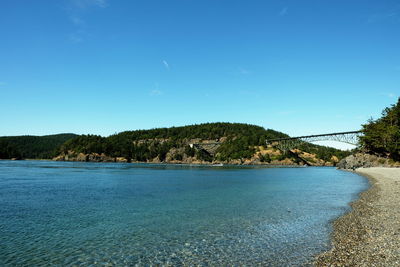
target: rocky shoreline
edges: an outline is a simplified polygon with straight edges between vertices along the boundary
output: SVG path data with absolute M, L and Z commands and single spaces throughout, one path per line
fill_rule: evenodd
M 381 167 L 400 167 L 400 162 L 396 162 L 388 158 L 381 157 L 376 155 L 365 153 L 356 153 L 345 158 L 338 162 L 337 167 L 340 169 L 349 169 L 354 170 L 358 168 Z
M 206 161 L 198 158 L 184 155 L 181 159 L 176 159 L 172 154 L 167 154 L 167 156 L 162 162 L 158 157 L 144 161 L 137 161 L 125 158 L 126 157 L 111 157 L 102 153 L 77 153 L 73 151 L 68 151 L 68 153 L 63 153 L 53 158 L 54 161 L 67 161 L 90 162 L 102 162 L 137 163 L 153 163 L 157 164 L 161 163 L 168 164 L 211 165 L 218 165 L 222 164 L 227 165 L 241 165 L 284 166 L 292 167 L 293 166 L 302 167 L 307 165 L 307 162 L 301 161 L 296 162 L 287 158 L 280 160 L 272 160 L 268 162 L 263 161 L 257 156 L 250 158 L 235 159 L 223 161 L 219 160 Z M 320 160 L 319 161 L 315 160 L 312 164 L 308 164 L 310 166 L 327 166 L 334 167 L 333 163 Z
M 359 168 L 355 172 L 361 174 L 369 179 L 371 186 L 368 190 L 360 194 L 360 198 L 356 201 L 351 203 L 352 211 L 346 214 L 335 221 L 333 226 L 334 230 L 332 236 L 333 248 L 329 251 L 322 253 L 316 257 L 315 266 L 400 266 L 400 172 L 400 168 L 390 168 L 376 167 L 374 168 Z

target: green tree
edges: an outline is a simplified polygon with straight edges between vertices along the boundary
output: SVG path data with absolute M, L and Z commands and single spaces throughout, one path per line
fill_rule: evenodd
M 400 160 L 400 97 L 396 104 L 384 109 L 382 113 L 382 117 L 376 120 L 370 119 L 363 127 L 364 136 L 360 138 L 361 143 L 364 149 L 371 153 L 374 153 L 383 156 L 389 157 L 395 160 Z

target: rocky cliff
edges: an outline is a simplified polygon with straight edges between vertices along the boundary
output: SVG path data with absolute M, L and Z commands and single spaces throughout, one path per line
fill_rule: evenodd
M 77 153 L 73 151 L 68 151 L 68 153 L 64 154 L 64 153 L 54 158 L 53 159 L 53 160 L 58 161 L 70 161 L 91 162 L 128 162 L 127 158 L 121 157 L 112 157 L 108 156 L 103 153 L 102 154 L 94 153 L 87 154 L 81 153 Z
M 380 157 L 375 155 L 364 153 L 357 153 L 353 155 L 351 155 L 341 160 L 336 166 L 340 169 L 354 169 L 362 167 L 400 167 L 400 163 L 387 158 Z
M 117 162 L 128 163 L 132 162 L 155 163 L 184 164 L 221 164 L 244 165 L 275 165 L 300 166 L 304 165 L 317 166 L 334 166 L 338 160 L 334 156 L 329 162 L 318 158 L 315 154 L 305 152 L 297 149 L 292 151 L 290 156 L 284 154 L 279 150 L 270 146 L 267 147 L 259 146 L 254 147 L 255 152 L 252 157 L 248 158 L 234 159 L 224 161 L 218 160 L 207 161 L 198 157 L 198 154 L 188 155 L 184 153 L 184 148 L 171 148 L 167 153 L 164 160 L 161 160 L 157 157 L 144 161 L 139 161 L 128 159 L 124 157 L 111 157 L 103 153 L 78 153 L 71 150 L 66 153 L 63 153 L 52 159 L 56 161 L 68 161 L 91 162 Z

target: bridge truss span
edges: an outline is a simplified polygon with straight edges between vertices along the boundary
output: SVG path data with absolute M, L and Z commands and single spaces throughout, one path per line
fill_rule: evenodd
M 340 132 L 324 134 L 313 135 L 293 137 L 284 138 L 270 139 L 266 141 L 267 144 L 274 145 L 279 149 L 283 151 L 287 151 L 292 149 L 304 143 L 311 143 L 321 141 L 336 141 L 345 143 L 353 145 L 357 145 L 359 137 L 362 135 L 362 131 L 351 131 L 347 132 Z

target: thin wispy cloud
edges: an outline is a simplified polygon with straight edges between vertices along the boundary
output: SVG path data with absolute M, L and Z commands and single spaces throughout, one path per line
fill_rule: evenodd
M 82 27 L 86 26 L 86 22 L 81 18 L 77 16 L 71 16 L 70 19 L 72 23 L 76 26 Z
M 277 115 L 285 116 L 294 114 L 296 112 L 292 110 L 284 110 L 276 113 L 278 114 Z
M 284 8 L 283 7 L 279 13 L 279 16 L 284 16 L 288 14 L 288 9 L 289 8 L 285 7 Z
M 363 120 L 365 121 L 369 118 L 367 116 L 363 115 L 359 115 L 352 117 L 357 120 Z
M 69 38 L 71 42 L 75 43 L 79 43 L 83 41 L 87 35 L 86 30 L 86 24 L 84 20 L 79 17 L 75 15 L 73 16 L 71 16 L 70 19 L 71 22 L 74 26 L 75 30 L 71 33 L 69 34 Z
M 372 23 L 385 22 L 400 23 L 400 8 L 398 7 L 397 7 L 384 13 L 377 13 L 370 15 L 367 19 L 367 23 Z
M 94 3 L 93 4 L 99 7 L 102 7 L 103 8 L 107 6 L 107 1 L 105 0 L 92 0 L 90 1 Z
M 250 70 L 240 67 L 239 67 L 239 73 L 243 75 L 246 75 L 252 72 L 248 71 Z
M 394 98 L 396 95 L 393 93 L 390 93 L 386 94 L 389 98 Z
M 395 98 L 396 96 L 397 95 L 392 92 L 387 92 L 389 93 L 383 93 L 379 95 L 384 96 L 390 98 Z
M 164 65 L 167 70 L 170 70 L 170 67 L 167 61 L 166 60 L 162 60 L 163 65 Z
M 91 8 L 104 8 L 108 5 L 106 0 L 70 0 L 70 5 L 68 9 L 68 17 L 72 25 L 74 26 L 75 30 L 68 35 L 69 39 L 72 43 L 78 43 L 83 42 L 88 35 L 87 30 L 87 24 L 84 18 L 85 10 Z
M 74 16 L 70 16 L 70 20 L 75 27 L 75 31 L 70 34 L 69 37 L 70 41 L 74 43 L 79 43 L 83 41 L 86 35 L 86 22 L 81 18 L 76 15 L 72 15 Z
M 158 82 L 155 82 L 154 85 L 154 89 L 151 90 L 149 94 L 151 95 L 149 96 L 158 96 L 163 95 L 163 92 L 159 89 L 159 85 Z
M 87 8 L 93 6 L 97 7 L 104 8 L 107 6 L 107 1 L 105 0 L 71 0 L 74 6 L 78 8 Z
M 253 90 L 243 89 L 244 90 L 239 90 L 238 93 L 240 95 L 250 96 L 255 97 L 259 97 L 259 92 Z
M 153 89 L 155 90 L 151 90 L 150 93 L 151 96 L 159 96 L 163 94 L 163 92 L 157 89 Z
M 71 33 L 69 36 L 69 40 L 73 43 L 80 43 L 84 41 L 84 34 L 78 31 L 77 32 Z

